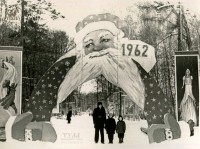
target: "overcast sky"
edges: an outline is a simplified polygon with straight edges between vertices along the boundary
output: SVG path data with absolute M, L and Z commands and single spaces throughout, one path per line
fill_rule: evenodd
M 70 36 L 74 36 L 75 32 L 75 26 L 77 22 L 81 20 L 88 15 L 93 14 L 104 13 L 109 12 L 114 14 L 117 15 L 122 18 L 128 14 L 127 8 L 131 6 L 135 6 L 133 5 L 139 1 L 137 0 L 49 0 L 54 4 L 54 8 L 55 8 L 63 14 L 66 18 L 64 19 L 59 19 L 55 21 L 49 21 L 48 24 L 51 28 L 56 29 L 58 29 L 66 31 Z M 200 13 L 200 1 L 198 0 L 180 0 L 183 4 L 185 9 L 189 8 L 192 12 L 196 13 Z M 177 5 L 179 0 L 167 0 L 171 3 Z
M 105 13 L 108 12 L 115 14 L 121 17 L 127 13 L 126 8 L 134 4 L 134 1 L 132 0 L 86 0 L 51 0 L 57 10 L 59 10 L 66 18 L 67 19 L 63 20 L 60 19 L 56 21 L 51 21 L 50 26 L 54 28 L 58 28 L 64 30 L 73 36 L 75 33 L 75 28 L 74 28 L 77 22 L 81 20 L 85 17 L 91 14 Z M 59 21 L 59 25 L 58 23 Z

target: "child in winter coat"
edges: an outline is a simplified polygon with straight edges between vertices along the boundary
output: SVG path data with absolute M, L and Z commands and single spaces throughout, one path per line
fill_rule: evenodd
M 109 143 L 111 143 L 112 145 L 113 141 L 114 135 L 116 128 L 116 123 L 114 117 L 113 119 L 113 114 L 111 113 L 109 114 L 108 115 L 108 119 L 106 119 L 105 126 L 106 131 L 108 135 Z
M 116 132 L 118 133 L 119 143 L 123 143 L 124 134 L 126 130 L 126 125 L 124 121 L 123 122 L 123 118 L 120 114 L 119 116 L 116 128 Z

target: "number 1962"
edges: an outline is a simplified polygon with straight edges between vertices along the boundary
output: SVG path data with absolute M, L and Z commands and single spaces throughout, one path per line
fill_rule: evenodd
M 122 54 L 124 55 L 128 55 L 128 56 L 132 55 L 137 56 L 147 57 L 147 54 L 146 54 L 148 50 L 148 46 L 147 45 L 143 45 L 139 46 L 141 45 L 126 44 L 122 44 L 123 52 Z M 128 54 L 126 54 L 127 52 L 125 51 L 128 51 Z M 134 53 L 131 52 L 133 52 L 134 50 Z M 135 50 L 134 49 L 135 47 Z

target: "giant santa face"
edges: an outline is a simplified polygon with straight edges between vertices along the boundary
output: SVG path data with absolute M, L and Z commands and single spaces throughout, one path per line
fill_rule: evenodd
M 59 100 L 65 99 L 73 90 L 83 83 L 98 76 L 102 74 L 109 81 L 115 85 L 121 87 L 138 106 L 143 109 L 144 107 L 144 86 L 142 81 L 137 67 L 131 58 L 124 57 L 121 53 L 121 51 L 118 46 L 120 43 L 118 40 L 118 36 L 109 31 L 105 29 L 99 29 L 101 30 L 96 30 L 89 33 L 85 36 L 80 44 L 82 49 L 79 49 L 79 52 L 83 55 L 79 57 L 76 64 L 72 68 L 66 76 L 60 87 L 59 94 L 58 93 Z M 67 82 L 71 81 L 72 80 L 69 86 Z M 79 70 L 79 73 L 76 71 Z

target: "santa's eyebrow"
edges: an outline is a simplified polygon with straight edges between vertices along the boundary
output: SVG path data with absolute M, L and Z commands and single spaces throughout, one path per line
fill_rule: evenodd
M 103 33 L 99 35 L 98 38 L 102 38 L 109 35 L 109 33 Z
M 93 39 L 89 37 L 85 39 L 84 38 L 84 42 L 83 40 L 84 44 L 87 44 L 89 42 L 93 42 Z

